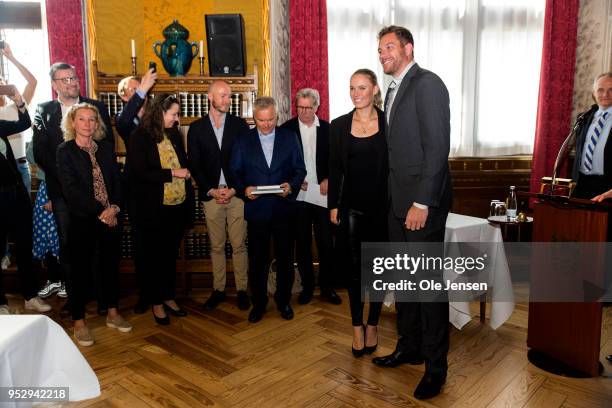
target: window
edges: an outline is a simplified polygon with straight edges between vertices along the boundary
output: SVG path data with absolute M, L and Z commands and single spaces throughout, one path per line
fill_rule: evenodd
M 545 0 L 390 0 L 379 2 L 364 0 L 335 0 L 328 2 L 328 40 L 330 95 L 330 117 L 334 118 L 352 109 L 348 91 L 349 76 L 358 68 L 370 68 L 378 74 L 384 92 L 391 78 L 384 76 L 377 57 L 377 33 L 383 26 L 392 24 L 404 26 L 411 30 L 415 41 L 415 60 L 421 67 L 431 70 L 440 76 L 449 90 L 451 102 L 451 156 L 489 156 L 532 153 L 536 119 Z
M 47 34 L 44 17 L 35 22 L 27 21 L 17 26 L 8 22 L 3 22 L 0 26 L 0 38 L 6 41 L 10 46 L 15 58 L 27 68 L 36 78 L 38 82 L 35 94 L 30 106 L 34 108 L 39 103 L 51 99 L 51 85 L 48 73 L 50 64 Z M 26 81 L 15 66 L 4 58 L 1 71 L 6 79 L 17 87 L 21 92 L 26 85 Z M 1 7 L 23 4 L 31 7 L 32 3 L 38 3 L 44 11 L 44 0 L 34 1 L 25 1 L 5 0 L 5 3 L 12 3 Z M 44 16 L 44 12 L 38 15 Z
M 0 4 L 0 12 L 3 16 L 0 22 L 0 38 L 8 43 L 15 58 L 31 72 L 37 80 L 37 87 L 32 100 L 29 105 L 30 109 L 30 115 L 33 116 L 36 106 L 40 103 L 51 99 L 51 85 L 48 73 L 49 67 L 49 55 L 46 25 L 43 17 L 44 1 L 17 1 L 5 0 L 4 4 Z M 7 82 L 15 85 L 22 93 L 27 82 L 15 65 L 10 62 L 5 58 L 0 57 L 0 71 Z M 25 150 L 25 144 L 31 140 L 31 129 L 21 133 L 25 140 L 19 140 L 20 148 L 15 145 L 14 149 L 19 157 Z M 40 10 L 41 12 L 32 12 L 32 10 Z

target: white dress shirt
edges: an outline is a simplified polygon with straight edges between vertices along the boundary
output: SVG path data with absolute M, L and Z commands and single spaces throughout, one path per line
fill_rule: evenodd
M 309 126 L 305 124 L 298 119 L 300 135 L 303 147 L 304 157 L 307 173 L 305 180 L 307 183 L 318 184 L 316 168 L 317 128 L 321 125 L 318 118 L 315 114 L 315 118 L 313 124 Z

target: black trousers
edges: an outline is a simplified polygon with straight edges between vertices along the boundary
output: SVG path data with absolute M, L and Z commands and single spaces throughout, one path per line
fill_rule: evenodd
M 58 260 L 54 255 L 49 252 L 45 255 L 44 260 L 44 264 L 46 268 L 47 272 L 47 279 L 53 282 L 60 280 L 61 273 L 60 271 L 61 267 Z
M 163 206 L 158 221 L 155 225 L 139 225 L 142 255 L 141 264 L 148 275 L 143 284 L 144 290 L 153 305 L 159 305 L 166 301 L 175 299 L 176 275 L 176 263 L 181 240 L 184 232 L 185 203 L 172 206 Z
M 352 325 L 360 327 L 363 323 L 363 312 L 365 304 L 362 298 L 362 291 L 365 290 L 361 272 L 361 243 L 366 242 L 377 242 L 386 241 L 387 236 L 385 218 L 375 213 L 366 213 L 356 210 L 351 209 L 342 211 L 338 233 L 338 247 L 347 268 L 344 275 L 348 277 L 347 288 L 348 288 Z M 369 302 L 369 308 L 367 324 L 371 326 L 377 326 L 382 308 L 382 302 Z
M 150 294 L 147 293 L 147 277 L 145 265 L 146 265 L 146 254 L 143 250 L 143 245 L 141 229 L 139 224 L 132 218 L 129 219 L 131 237 L 133 246 L 133 256 L 134 266 L 139 293 L 140 301 L 144 303 L 150 303 Z M 128 167 L 127 163 L 124 167 L 121 179 L 121 186 L 124 199 L 122 202 L 122 208 L 127 208 L 128 215 L 133 205 L 127 197 L 130 197 L 128 177 Z
M 57 273 L 49 275 L 48 279 L 52 281 L 57 281 L 62 280 L 66 282 L 66 289 L 69 295 L 71 291 L 71 280 L 70 276 L 71 266 L 70 267 L 71 257 L 69 254 L 69 238 L 71 223 L 71 216 L 67 204 L 63 198 L 56 198 L 51 200 L 53 212 L 57 227 L 59 242 L 59 256 L 60 268 L 56 269 Z
M 449 309 L 448 300 L 438 302 L 396 302 L 398 339 L 396 350 L 422 356 L 426 365 L 426 372 L 433 374 L 447 373 L 447 357 L 449 346 Z M 448 212 L 429 207 L 429 212 L 425 227 L 417 231 L 410 231 L 405 228 L 405 218 L 396 218 L 391 208 L 389 211 L 389 237 L 391 242 L 444 242 L 445 226 Z
M 110 308 L 118 307 L 119 287 L 119 279 L 118 270 L 120 255 L 120 226 L 108 227 L 95 216 L 86 218 L 76 217 L 72 218 L 69 234 L 70 239 L 68 243 L 69 247 L 70 261 L 72 268 L 69 278 L 71 292 L 69 293 L 71 310 L 73 320 L 83 319 L 85 314 L 85 306 L 95 292 L 99 302 Z
M 297 202 L 296 235 L 296 259 L 302 283 L 304 293 L 313 294 L 315 283 L 312 252 L 312 235 L 314 227 L 315 241 L 318 253 L 319 265 L 319 285 L 322 291 L 330 289 L 334 286 L 332 272 L 331 256 L 332 250 L 332 241 L 331 224 L 329 218 L 329 209 L 305 202 Z
M 3 253 L 6 246 L 8 238 L 10 235 L 16 246 L 16 254 L 17 266 L 23 298 L 28 300 L 36 296 L 37 290 L 37 281 L 32 258 L 32 209 L 30 200 L 27 191 L 21 186 L 13 187 L 0 187 L 0 247 Z M 0 305 L 8 303 L 5 294 L 3 287 L 3 278 L 1 268 L 0 271 Z
M 133 247 L 133 257 L 137 283 L 139 291 L 140 302 L 149 303 L 151 295 L 148 292 L 148 284 L 147 282 L 149 278 L 146 273 L 147 269 L 146 266 L 147 260 L 147 256 L 145 251 L 145 247 L 143 243 L 143 236 L 140 225 L 132 220 L 130 223 L 130 229 Z
M 249 268 L 248 277 L 252 295 L 253 307 L 264 311 L 268 303 L 267 287 L 270 259 L 270 246 L 272 241 L 276 260 L 276 291 L 274 297 L 278 308 L 289 304 L 294 280 L 294 271 L 292 263 L 293 257 L 294 219 L 279 221 L 248 221 L 247 227 Z

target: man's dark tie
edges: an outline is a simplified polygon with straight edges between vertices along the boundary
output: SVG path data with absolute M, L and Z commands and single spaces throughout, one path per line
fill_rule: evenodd
M 396 84 L 395 81 L 391 81 L 391 82 L 387 90 L 384 103 L 384 110 L 387 121 L 387 123 L 389 122 L 390 112 L 390 108 L 395 95 L 396 88 Z

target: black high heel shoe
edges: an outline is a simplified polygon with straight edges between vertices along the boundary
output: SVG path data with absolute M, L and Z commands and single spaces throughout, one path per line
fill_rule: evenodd
M 363 334 L 364 340 L 364 347 L 360 348 L 362 349 L 357 349 L 352 346 L 352 352 L 354 357 L 358 358 L 364 355 L 366 351 L 365 342 L 365 325 L 360 326 L 363 330 L 364 336 Z
M 164 310 L 168 313 L 169 313 L 176 317 L 183 317 L 187 316 L 187 312 L 179 307 L 178 309 L 174 309 L 166 304 L 167 303 L 163 303 Z
M 167 315 L 164 317 L 160 317 L 156 316 L 152 306 L 152 312 L 155 322 L 160 325 L 166 326 L 170 324 L 170 319 L 168 315 Z
M 365 325 L 364 328 L 364 352 L 368 354 L 372 354 L 377 348 L 378 342 L 378 328 L 376 333 L 377 337 L 377 342 L 376 344 L 372 346 L 368 346 L 366 345 L 367 341 L 366 340 L 367 336 L 366 335 L 367 331 L 367 327 Z M 374 326 L 372 327 L 376 327 L 378 326 Z

